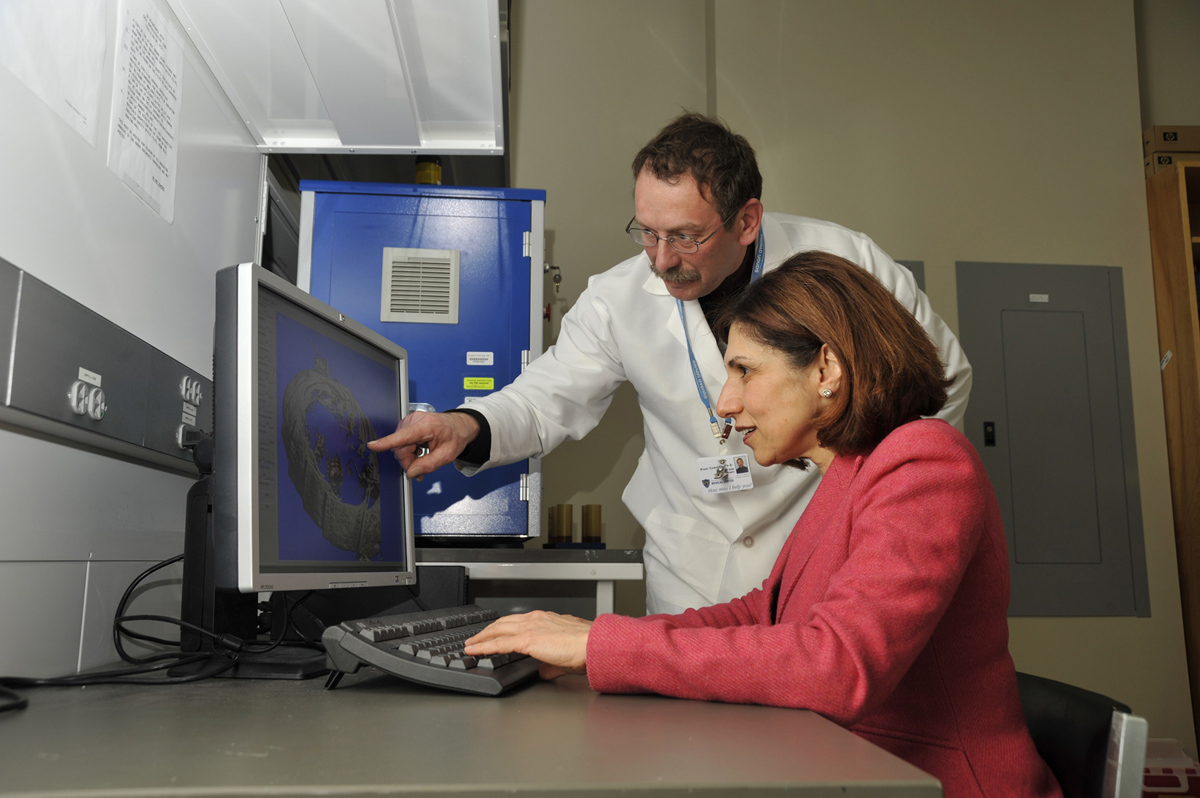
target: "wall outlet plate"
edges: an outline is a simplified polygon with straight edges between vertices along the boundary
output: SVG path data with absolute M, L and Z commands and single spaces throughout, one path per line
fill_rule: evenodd
M 180 429 L 186 426 L 208 433 L 212 430 L 212 381 L 175 360 L 110 321 L 10 263 L 0 260 L 0 337 L 2 400 L 0 422 L 105 453 L 192 475 L 197 473 L 189 450 L 180 446 Z

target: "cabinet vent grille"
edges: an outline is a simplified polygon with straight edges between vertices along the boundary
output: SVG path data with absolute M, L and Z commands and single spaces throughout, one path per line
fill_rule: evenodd
M 381 321 L 454 324 L 458 322 L 459 290 L 459 251 L 400 248 L 384 248 L 383 279 L 381 302 Z

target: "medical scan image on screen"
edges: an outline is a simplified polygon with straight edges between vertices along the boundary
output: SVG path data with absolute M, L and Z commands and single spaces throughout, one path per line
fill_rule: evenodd
M 365 444 L 381 433 L 394 429 L 400 414 L 395 370 L 296 319 L 280 309 L 273 313 L 275 362 L 273 392 L 278 527 L 277 548 L 278 562 L 327 562 L 394 563 L 404 561 L 402 536 L 384 533 L 401 525 L 400 471 L 394 457 L 373 453 Z
M 348 387 L 331 374 L 328 359 L 318 350 L 314 350 L 312 367 L 298 372 L 287 385 L 282 396 L 280 436 L 286 453 L 288 476 L 300 496 L 305 511 L 321 530 L 326 540 L 341 550 L 354 552 L 361 561 L 379 556 L 381 541 L 380 489 L 378 455 L 366 448 L 366 442 L 375 438 L 374 430 Z

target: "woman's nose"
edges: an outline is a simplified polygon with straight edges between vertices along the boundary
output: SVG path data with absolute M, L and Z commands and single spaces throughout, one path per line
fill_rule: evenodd
M 720 417 L 733 417 L 741 408 L 737 396 L 733 381 L 728 379 L 722 389 L 716 405 L 715 410 Z

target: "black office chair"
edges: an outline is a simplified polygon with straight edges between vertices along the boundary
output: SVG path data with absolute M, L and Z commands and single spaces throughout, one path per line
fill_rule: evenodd
M 1141 795 L 1147 735 L 1146 720 L 1132 714 L 1130 707 L 1101 694 L 1049 679 L 1019 672 L 1017 678 L 1024 714 L 1036 748 L 1058 780 L 1065 798 L 1122 798 Z

